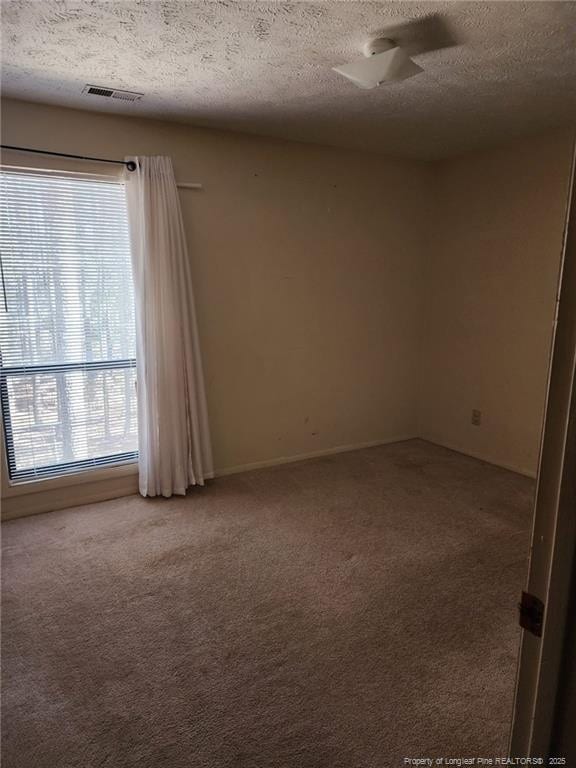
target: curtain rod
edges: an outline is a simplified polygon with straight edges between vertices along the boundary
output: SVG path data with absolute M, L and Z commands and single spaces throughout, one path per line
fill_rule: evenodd
M 88 161 L 99 162 L 124 165 L 130 171 L 134 171 L 136 168 L 136 164 L 132 161 L 126 161 L 101 158 L 64 153 L 14 146 L 1 144 L 0 148 L 22 152 L 69 158 Z

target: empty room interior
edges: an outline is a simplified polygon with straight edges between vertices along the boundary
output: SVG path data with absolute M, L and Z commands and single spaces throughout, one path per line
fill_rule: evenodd
M 527 579 L 537 477 L 570 199 L 576 132 L 576 4 L 569 2 L 226 2 L 9 0 L 2 2 L 0 392 L 2 411 L 2 752 L 4 768 L 388 768 L 430 759 L 503 757 L 509 745 L 521 633 L 518 604 Z

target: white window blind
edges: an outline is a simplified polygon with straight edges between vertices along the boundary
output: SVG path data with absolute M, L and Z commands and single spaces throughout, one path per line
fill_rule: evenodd
M 1 263 L 0 314 L 0 392 L 10 479 L 20 481 L 48 477 L 133 460 L 137 457 L 137 420 L 135 374 L 135 321 L 125 191 L 122 183 L 36 173 L 1 171 L 0 176 L 0 243 Z

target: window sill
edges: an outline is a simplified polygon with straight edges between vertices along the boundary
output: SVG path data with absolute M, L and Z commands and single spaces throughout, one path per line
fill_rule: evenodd
M 56 477 L 18 482 L 3 482 L 2 498 L 10 498 L 43 492 L 55 489 L 69 488 L 86 484 L 138 475 L 138 462 L 133 462 L 84 471 Z

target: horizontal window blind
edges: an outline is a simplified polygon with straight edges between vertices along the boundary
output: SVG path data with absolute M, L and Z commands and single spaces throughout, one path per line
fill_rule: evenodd
M 137 455 L 137 420 L 135 370 L 135 321 L 125 191 L 122 183 L 52 175 L 2 171 L 0 175 L 0 247 L 1 251 L 0 338 L 0 389 L 10 478 L 18 481 L 57 475 L 135 459 Z

